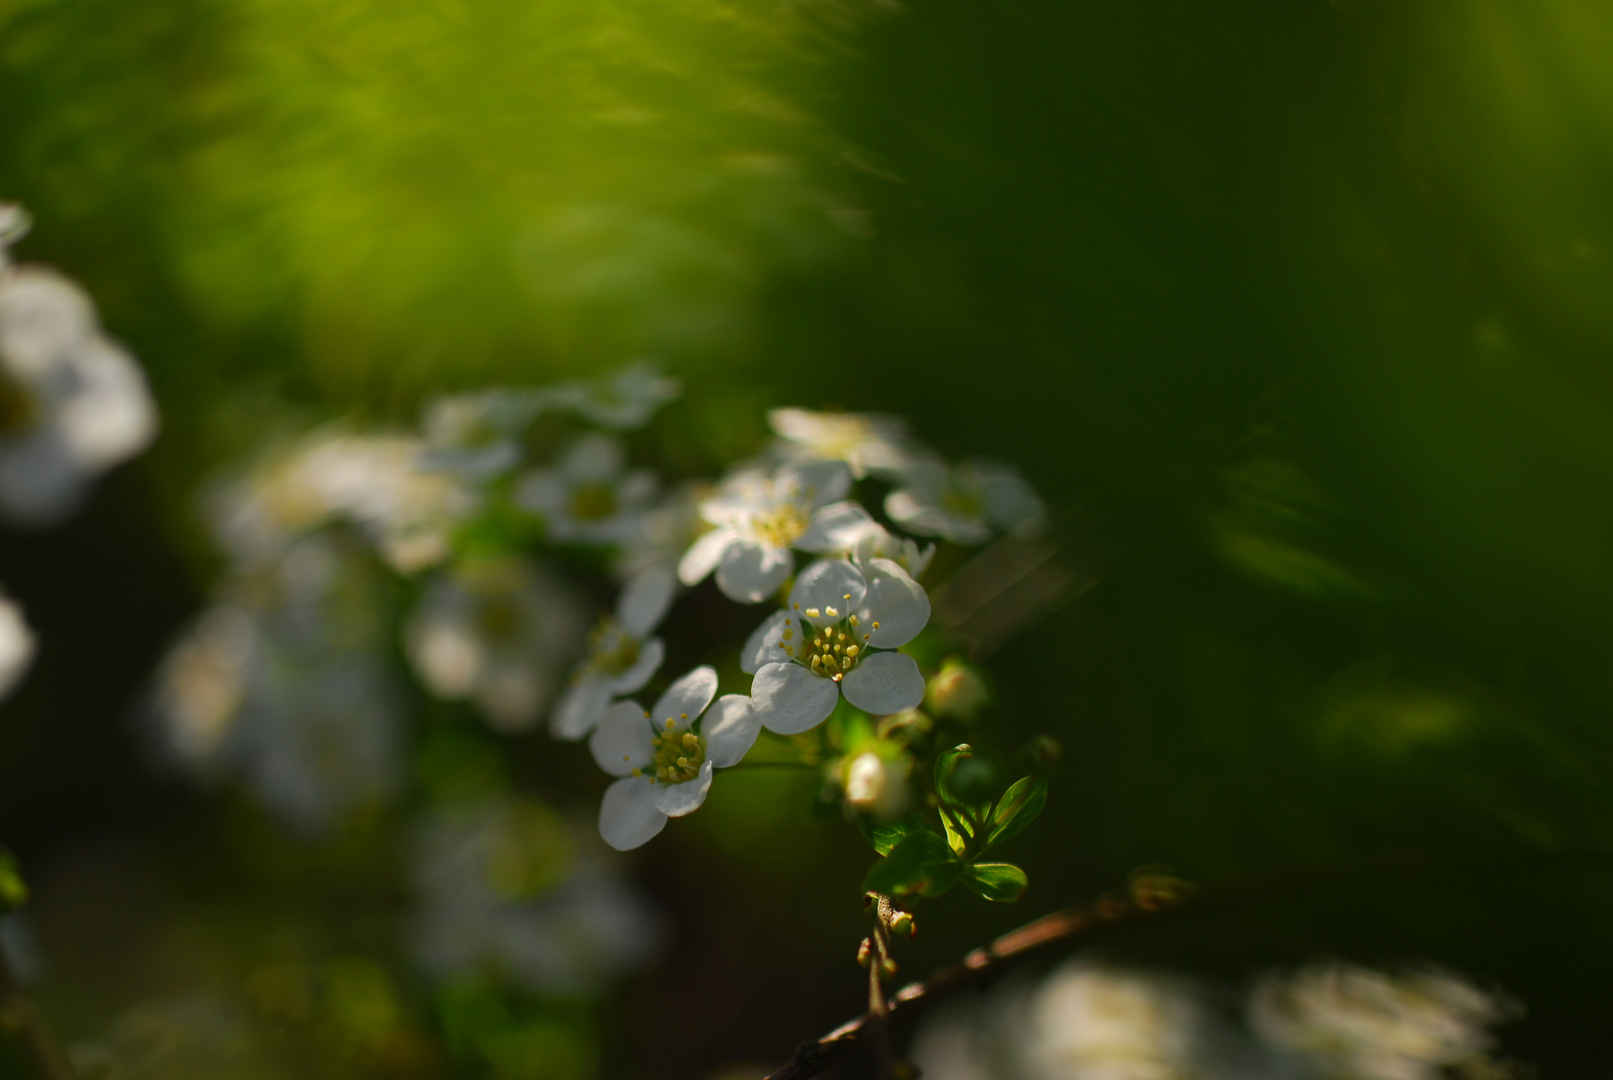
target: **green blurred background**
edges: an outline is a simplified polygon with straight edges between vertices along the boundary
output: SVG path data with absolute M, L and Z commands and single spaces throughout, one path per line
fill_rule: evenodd
M 1017 843 L 1033 889 L 1015 910 L 952 895 L 929 911 L 907 970 L 918 973 L 1026 917 L 1112 889 L 1145 863 L 1203 882 L 1298 866 L 1326 870 L 1328 885 L 1115 942 L 1122 953 L 1229 974 L 1322 953 L 1380 962 L 1427 955 L 1499 984 L 1530 1005 L 1507 1047 L 1549 1076 L 1603 1075 L 1613 772 L 1613 8 L 1570 0 L 1315 0 L 1286 4 L 1201 0 L 639 0 L 496 3 L 473 0 L 0 0 L 0 193 L 37 217 L 21 257 L 56 264 L 83 282 L 147 368 L 166 423 L 161 441 L 62 533 L 0 536 L 0 575 L 43 638 L 42 661 L 0 717 L 0 832 L 34 874 L 38 933 L 53 970 L 39 996 L 69 1039 L 90 1036 L 130 1002 L 233 970 L 220 953 L 272 954 L 266 919 L 319 955 L 364 949 L 379 884 L 347 853 L 242 838 L 254 825 L 151 775 L 132 748 L 127 713 L 174 628 L 198 605 L 214 563 L 190 501 L 204 475 L 286 425 L 339 413 L 409 422 L 429 390 L 561 378 L 656 354 L 686 381 L 673 468 L 708 468 L 759 443 L 766 405 L 865 408 L 909 415 L 920 435 L 951 454 L 990 453 L 1019 463 L 1057 509 L 1066 562 L 1092 587 L 993 657 L 1007 742 L 1050 730 L 1067 749 L 1046 819 Z M 771 1063 L 858 1009 L 856 883 L 869 859 L 850 829 L 816 824 L 755 777 L 719 788 L 699 821 L 641 854 L 637 874 L 672 911 L 673 947 L 597 1018 L 606 1074 L 704 1077 L 735 1061 Z M 532 768 L 572 751 L 530 746 Z

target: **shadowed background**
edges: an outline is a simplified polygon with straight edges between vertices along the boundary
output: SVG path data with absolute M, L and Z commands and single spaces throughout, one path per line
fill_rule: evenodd
M 571 3 L 0 0 L 0 196 L 26 204 L 39 224 L 19 253 L 77 276 L 147 369 L 164 416 L 163 439 L 61 534 L 0 536 L 0 573 L 43 638 L 40 664 L 0 717 L 0 830 L 38 886 L 32 913 L 51 972 L 38 997 L 68 1039 L 87 1037 L 133 1001 L 248 969 L 288 940 L 307 953 L 363 950 L 382 935 L 370 913 L 400 887 L 365 862 L 362 832 L 318 850 L 275 839 L 246 813 L 152 775 L 127 718 L 170 634 L 197 605 L 215 559 L 193 516 L 192 492 L 208 471 L 287 427 L 339 413 L 409 422 L 427 391 L 568 377 L 657 354 L 688 388 L 649 446 L 674 471 L 699 472 L 760 444 L 768 404 L 898 412 L 945 452 L 1015 460 L 1058 511 L 1064 561 L 1091 587 L 991 657 L 1002 702 L 993 720 L 1022 739 L 1050 730 L 1067 752 L 1043 823 L 1016 843 L 1033 888 L 1012 910 L 954 895 L 932 906 L 904 970 L 916 974 L 1029 917 L 1118 886 L 1143 863 L 1205 881 L 1289 867 L 1329 868 L 1341 883 L 1116 944 L 1125 953 L 1239 977 L 1258 964 L 1332 953 L 1376 962 L 1426 955 L 1503 986 L 1530 1008 L 1505 1034 L 1509 1051 L 1554 1077 L 1596 1073 L 1595 1007 L 1613 948 L 1606 918 L 1613 755 L 1613 416 L 1612 13 L 1574 2 L 1032 2 Z M 595 1017 L 606 1075 L 707 1076 L 736 1061 L 770 1063 L 858 1009 L 856 885 L 871 856 L 849 829 L 808 821 L 801 790 L 756 773 L 716 790 L 708 810 L 636 858 L 635 875 L 669 908 L 670 948 Z M 547 785 L 575 749 L 532 740 L 514 753 Z M 721 602 L 698 593 L 685 603 L 723 619 Z

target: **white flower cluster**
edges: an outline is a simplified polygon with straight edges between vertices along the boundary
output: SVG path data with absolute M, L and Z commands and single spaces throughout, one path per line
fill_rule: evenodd
M 910 1054 L 930 1080 L 1419 1080 L 1433 1080 L 1470 1068 L 1473 1075 L 1505 1076 L 1504 1064 L 1490 1057 L 1496 1044 L 1488 1029 L 1507 1016 L 1511 1005 L 1453 974 L 1427 971 L 1398 975 L 1347 965 L 1321 964 L 1261 978 L 1248 995 L 1246 1031 L 1223 1019 L 1211 1004 L 1226 994 L 1220 988 L 1180 977 L 1075 959 L 1034 985 L 1007 984 L 982 1000 L 938 1015 L 917 1032 Z
M 9 249 L 28 233 L 32 219 L 16 204 L 0 203 L 0 516 L 16 524 L 34 527 L 57 525 L 82 506 L 96 477 L 147 448 L 157 432 L 157 414 L 142 371 L 132 357 L 101 330 L 93 303 L 78 285 L 48 267 L 14 264 Z M 15 689 L 33 662 L 37 644 L 17 603 L 0 593 L 0 699 Z
M 95 477 L 143 450 L 155 436 L 158 418 L 141 370 L 130 355 L 101 330 L 92 300 L 73 281 L 46 267 L 11 264 L 6 249 L 26 230 L 27 220 L 18 208 L 0 205 L 0 514 L 21 525 L 56 525 L 83 505 Z

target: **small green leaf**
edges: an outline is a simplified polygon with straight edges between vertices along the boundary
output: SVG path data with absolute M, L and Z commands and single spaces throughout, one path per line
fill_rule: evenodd
M 19 865 L 9 851 L 0 848 L 0 913 L 21 906 L 29 897 L 29 889 L 21 874 Z
M 927 830 L 909 835 L 900 841 L 883 860 L 871 869 L 864 881 L 864 890 L 891 896 L 899 896 L 921 891 L 928 895 L 938 895 L 956 881 L 961 868 L 951 850 L 940 836 Z
M 966 850 L 971 838 L 967 821 L 963 815 L 963 808 L 954 805 L 942 807 L 940 813 L 949 845 L 957 854 L 962 855 Z
M 978 863 L 966 869 L 963 875 L 963 882 L 969 889 L 985 899 L 1000 902 L 1016 902 L 1028 888 L 1028 877 L 1022 869 L 1011 863 Z
M 885 856 L 905 838 L 916 833 L 929 831 L 923 817 L 915 811 L 889 822 L 881 822 L 865 816 L 858 819 L 859 828 L 879 856 Z
M 1024 777 L 1010 786 L 998 803 L 990 824 L 986 846 L 991 847 L 1013 836 L 1033 822 L 1045 806 L 1047 795 L 1047 777 Z
M 934 782 L 936 791 L 942 800 L 949 805 L 956 804 L 960 801 L 953 789 L 952 776 L 959 762 L 973 755 L 974 751 L 968 744 L 961 744 L 953 748 L 942 752 L 937 757 L 934 768 Z

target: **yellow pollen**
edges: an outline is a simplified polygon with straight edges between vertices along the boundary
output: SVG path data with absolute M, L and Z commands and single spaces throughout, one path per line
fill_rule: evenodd
M 851 594 L 843 594 L 843 599 L 847 601 L 851 600 Z
M 880 624 L 879 621 L 875 620 L 872 624 L 872 629 L 877 632 L 880 628 Z
M 687 720 L 688 718 L 687 714 L 680 714 L 680 718 L 683 720 Z
M 837 683 L 841 682 L 843 677 L 842 674 L 837 673 L 832 676 L 833 681 Z
M 794 637 L 794 629 L 786 629 L 783 635 L 783 639 L 787 641 Z
M 669 717 L 665 722 L 665 726 L 668 731 L 671 731 L 675 725 L 675 721 Z
M 839 613 L 837 609 L 833 607 L 829 607 L 825 609 L 828 616 L 835 618 L 839 618 Z
M 854 614 L 849 617 L 849 622 L 851 626 L 856 627 L 858 624 L 858 617 Z
M 805 613 L 808 617 L 813 618 L 820 617 L 821 613 L 818 608 L 808 608 Z
M 860 651 L 858 646 L 854 644 L 846 648 L 846 655 L 849 657 L 856 657 Z

